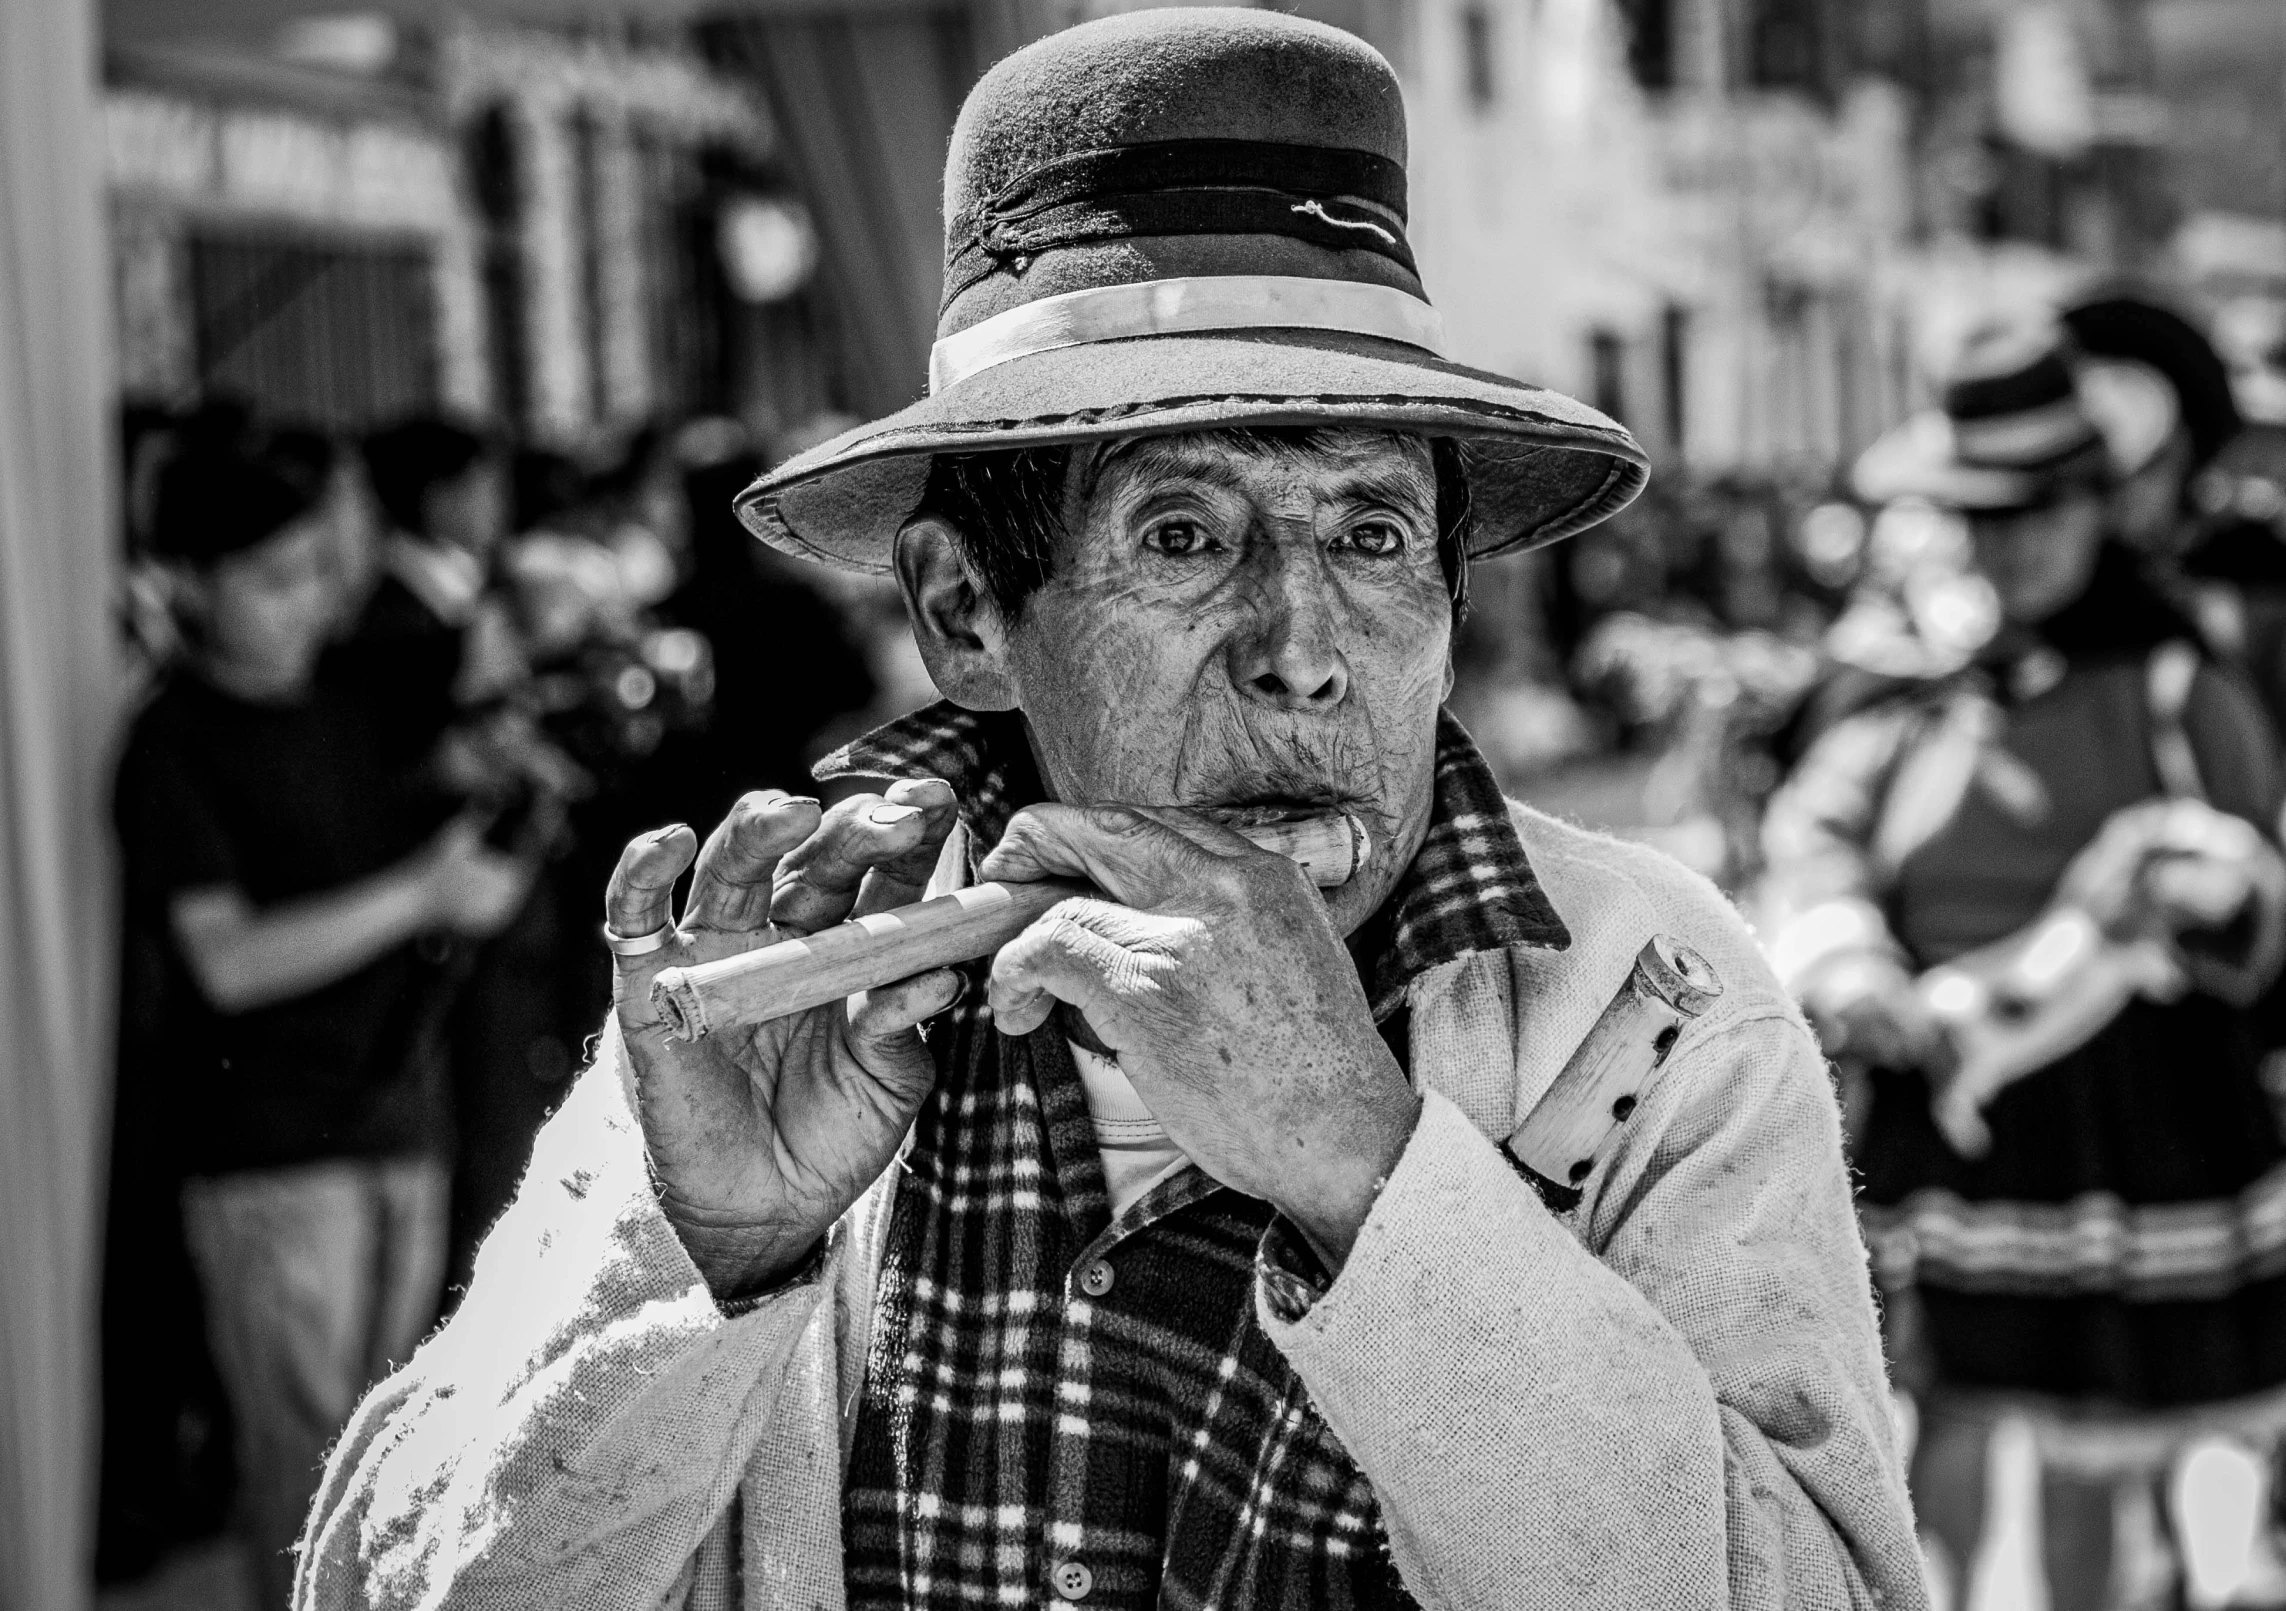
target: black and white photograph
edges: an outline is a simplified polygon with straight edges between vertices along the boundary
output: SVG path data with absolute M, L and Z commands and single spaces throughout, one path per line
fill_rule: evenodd
M 2 1611 L 2286 1611 L 2286 0 L 0 0 L 0 1543 Z

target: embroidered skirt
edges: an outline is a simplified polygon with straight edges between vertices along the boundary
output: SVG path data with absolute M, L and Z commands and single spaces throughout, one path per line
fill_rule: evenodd
M 1920 1301 L 1940 1378 L 1951 1386 L 2023 1390 L 2148 1409 L 2211 1402 L 2286 1383 L 2286 1146 L 2257 1076 L 2258 1048 L 2244 1013 L 2196 995 L 2174 1004 L 2135 1003 L 2084 1048 L 2005 1090 L 1986 1112 L 1994 1142 L 1986 1157 L 1965 1159 L 1948 1146 L 1930 1117 L 1927 1086 L 1919 1075 L 1879 1071 L 1860 1155 L 1863 1215 L 1878 1280 L 1894 1301 L 1910 1290 Z

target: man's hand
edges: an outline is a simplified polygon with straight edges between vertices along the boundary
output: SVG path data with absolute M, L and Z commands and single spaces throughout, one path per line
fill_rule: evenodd
M 646 936 L 670 922 L 670 890 L 697 859 L 679 928 L 661 950 L 616 960 L 615 1009 L 635 1071 L 641 1117 L 663 1210 L 718 1298 L 756 1291 L 789 1273 L 889 1163 L 933 1083 L 933 1061 L 915 1026 L 958 998 L 959 974 L 940 969 L 829 1007 L 689 1043 L 671 1039 L 650 1001 L 651 982 L 663 968 L 713 960 L 920 898 L 955 815 L 954 795 L 943 782 L 916 779 L 843 801 L 822 816 L 817 802 L 772 791 L 745 795 L 700 851 L 688 827 L 662 829 L 632 842 L 613 873 L 607 898 L 608 926 L 622 937 Z
M 1320 896 L 1298 866 L 1213 823 L 1154 809 L 1046 805 L 1019 813 L 981 871 L 986 878 L 1021 881 L 1054 876 L 1084 876 L 1114 899 L 1064 901 L 998 953 L 989 996 L 999 1030 L 1015 1036 L 1039 1027 L 1060 1001 L 1079 1011 L 1181 1149 L 1215 1180 L 1275 1205 L 1299 1226 L 1330 1265 L 1338 1268 L 1417 1124 L 1421 1103 L 1373 1024 L 1357 973 Z

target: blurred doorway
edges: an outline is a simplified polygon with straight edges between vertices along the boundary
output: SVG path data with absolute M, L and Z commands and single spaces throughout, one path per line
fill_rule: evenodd
M 265 417 L 294 420 L 334 430 L 354 431 L 436 404 L 438 372 L 430 254 L 421 242 L 329 241 L 304 235 L 200 229 L 188 239 L 199 394 L 241 397 Z

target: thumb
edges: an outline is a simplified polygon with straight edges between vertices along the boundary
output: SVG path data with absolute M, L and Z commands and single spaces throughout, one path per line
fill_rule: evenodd
M 849 1043 L 862 1062 L 870 1062 L 869 1054 L 900 1055 L 921 1045 L 915 1026 L 953 1007 L 967 991 L 967 978 L 957 969 L 942 968 L 854 995 L 847 1001 L 847 1031 Z

